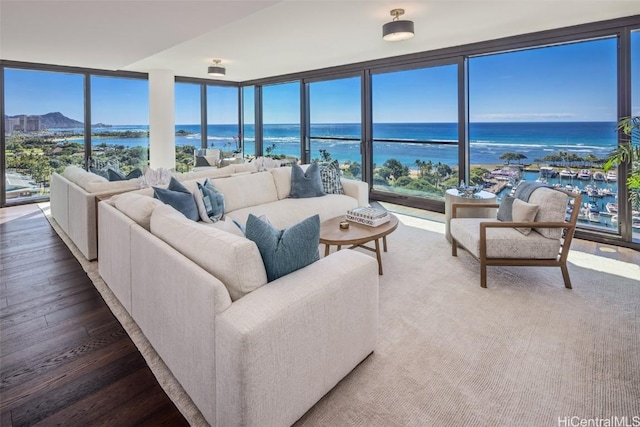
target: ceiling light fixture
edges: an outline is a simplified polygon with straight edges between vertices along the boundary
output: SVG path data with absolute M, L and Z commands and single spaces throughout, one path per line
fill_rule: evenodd
M 224 76 L 226 73 L 226 68 L 220 65 L 221 61 L 220 59 L 213 59 L 214 65 L 208 67 L 208 75 L 215 76 Z
M 399 16 L 404 14 L 404 9 L 394 9 L 389 13 L 395 18 L 390 22 L 383 25 L 383 39 L 387 41 L 399 41 L 408 39 L 414 36 L 414 25 L 413 21 L 403 20 L 399 20 Z

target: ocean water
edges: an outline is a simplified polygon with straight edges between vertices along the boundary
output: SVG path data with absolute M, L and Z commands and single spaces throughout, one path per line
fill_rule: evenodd
M 583 157 L 590 153 L 602 159 L 617 145 L 616 122 L 554 122 L 520 123 L 471 123 L 469 131 L 471 164 L 501 164 L 499 156 L 506 152 L 516 152 L 526 155 L 525 163 L 537 163 L 535 159 L 542 159 L 547 155 L 565 152 Z M 445 163 L 455 167 L 458 162 L 458 132 L 456 123 L 376 123 L 373 128 L 373 144 L 374 164 L 381 165 L 386 159 L 393 158 L 413 168 L 417 159 Z M 327 140 L 311 139 L 311 158 L 319 157 L 319 149 L 327 149 L 335 159 L 361 162 L 360 149 L 361 126 L 357 124 L 318 124 L 310 126 L 312 137 L 337 138 L 348 138 Z M 300 126 L 293 124 L 272 124 L 264 126 L 264 147 L 271 147 L 274 154 L 300 155 Z M 208 125 L 208 146 L 228 150 L 236 150 L 238 130 L 236 125 Z M 186 136 L 176 136 L 176 145 L 200 145 L 200 125 L 176 125 L 176 131 L 182 130 L 192 133 Z M 135 146 L 148 144 L 148 138 L 106 138 L 94 137 L 91 142 L 95 145 L 102 143 L 113 145 Z M 244 153 L 255 154 L 255 133 L 253 125 L 246 125 L 244 139 Z M 115 132 L 129 130 L 147 131 L 149 126 L 115 126 L 107 128 L 94 128 L 95 132 L 110 131 Z

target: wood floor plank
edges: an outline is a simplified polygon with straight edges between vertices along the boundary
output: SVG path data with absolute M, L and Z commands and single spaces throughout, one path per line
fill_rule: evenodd
M 187 425 L 186 421 L 158 384 L 141 355 L 102 299 L 80 264 L 56 233 L 37 206 L 18 206 L 0 209 L 0 426 L 53 425 Z
M 125 376 L 145 366 L 144 360 L 136 353 L 131 353 L 103 367 L 95 370 L 89 375 L 82 376 L 76 380 L 42 394 L 17 407 L 12 409 L 12 418 L 14 426 L 30 426 L 48 417 L 81 399 L 83 397 L 106 387 L 120 377 Z M 157 390 L 154 394 L 163 394 L 161 390 Z M 118 412 L 122 412 L 124 408 L 120 408 Z M 117 426 L 126 424 L 113 424 Z

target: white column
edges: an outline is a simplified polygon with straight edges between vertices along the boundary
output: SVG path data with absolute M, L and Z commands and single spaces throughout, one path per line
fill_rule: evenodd
M 155 169 L 161 168 L 170 169 L 175 169 L 175 110 L 174 93 L 175 85 L 173 72 L 169 70 L 153 70 L 149 72 L 149 101 L 150 159 L 150 168 Z

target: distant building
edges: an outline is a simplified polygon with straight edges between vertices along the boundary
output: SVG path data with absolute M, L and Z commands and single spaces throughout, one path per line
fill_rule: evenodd
M 9 118 L 5 118 L 5 133 L 10 134 L 14 132 L 37 132 L 41 130 L 41 117 L 36 115 L 20 115 L 20 116 Z

